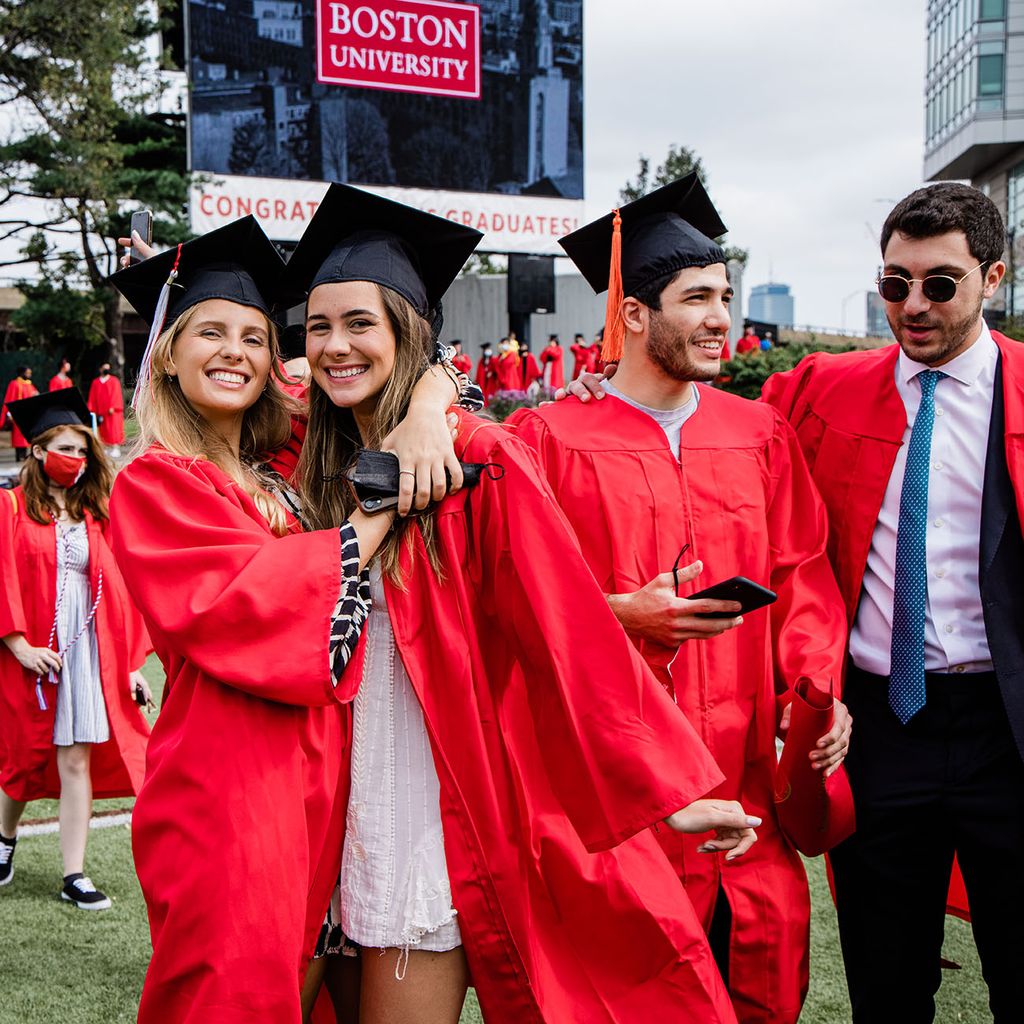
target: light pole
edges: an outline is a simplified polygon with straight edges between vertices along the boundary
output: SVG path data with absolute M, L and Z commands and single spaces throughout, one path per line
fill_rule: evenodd
M 841 308 L 841 333 L 846 334 L 846 315 L 847 305 L 850 300 L 864 294 L 866 290 L 861 288 L 850 293 L 842 299 Z

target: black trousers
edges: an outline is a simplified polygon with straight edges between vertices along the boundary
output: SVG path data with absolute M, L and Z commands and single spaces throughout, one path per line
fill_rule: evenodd
M 888 707 L 888 679 L 863 673 L 851 666 L 844 697 L 855 722 L 846 764 L 855 798 L 858 831 L 832 852 L 840 936 L 855 1024 L 929 1024 L 935 1017 L 934 997 L 941 980 L 940 956 L 945 920 L 945 904 L 954 853 L 958 856 L 969 898 L 973 930 L 996 1024 L 1024 1021 L 1024 763 L 1015 746 L 994 674 L 926 675 L 927 705 L 904 727 Z

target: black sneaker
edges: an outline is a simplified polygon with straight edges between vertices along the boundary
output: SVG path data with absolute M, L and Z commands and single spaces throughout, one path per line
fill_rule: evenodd
M 60 895 L 62 900 L 70 902 L 80 909 L 87 910 L 104 910 L 111 907 L 111 900 L 103 893 L 95 888 L 91 880 L 80 873 L 65 877 L 64 884 Z
M 14 872 L 13 861 L 14 854 L 17 838 L 8 840 L 0 834 L 0 886 L 8 885 L 12 880 Z

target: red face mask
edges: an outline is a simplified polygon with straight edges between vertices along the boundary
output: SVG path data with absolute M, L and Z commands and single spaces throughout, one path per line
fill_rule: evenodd
M 69 488 L 76 484 L 86 470 L 86 458 L 71 456 L 61 453 L 47 450 L 43 465 L 44 472 L 59 487 Z

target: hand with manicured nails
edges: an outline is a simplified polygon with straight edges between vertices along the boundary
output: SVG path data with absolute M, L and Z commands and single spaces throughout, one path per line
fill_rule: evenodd
M 699 834 L 705 832 L 714 832 L 714 836 L 698 846 L 698 852 L 707 853 L 728 851 L 725 860 L 733 860 L 745 854 L 758 839 L 754 829 L 761 824 L 761 819 L 747 814 L 737 800 L 700 799 L 664 819 L 665 823 L 676 831 L 688 834 Z
M 132 232 L 131 237 L 119 237 L 116 243 L 127 250 L 134 246 L 141 254 L 145 260 L 156 254 L 157 250 L 155 247 L 144 242 L 138 232 Z M 126 252 L 120 259 L 120 267 L 127 268 L 130 264 L 130 253 Z
M 676 596 L 674 575 L 671 571 L 657 576 L 638 591 L 627 594 L 607 595 L 608 604 L 627 632 L 667 647 L 675 647 L 687 640 L 712 638 L 740 625 L 743 620 L 740 615 L 730 618 L 700 618 L 697 613 L 738 613 L 742 607 L 738 602 L 713 599 L 690 600 Z M 697 578 L 704 566 L 700 560 L 678 570 L 679 583 L 689 582 Z
M 52 670 L 59 673 L 63 661 L 58 653 L 46 647 L 33 647 L 28 643 L 23 634 L 13 634 L 3 639 L 13 655 L 26 670 L 39 677 L 45 676 Z

